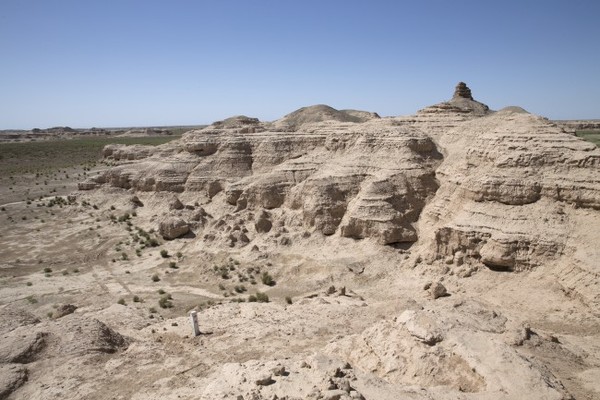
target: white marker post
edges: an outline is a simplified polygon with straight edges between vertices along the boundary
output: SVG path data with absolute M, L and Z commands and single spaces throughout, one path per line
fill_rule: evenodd
M 197 311 L 191 311 L 190 314 L 190 321 L 191 323 L 194 336 L 196 336 L 200 335 L 200 331 L 199 329 L 197 315 Z

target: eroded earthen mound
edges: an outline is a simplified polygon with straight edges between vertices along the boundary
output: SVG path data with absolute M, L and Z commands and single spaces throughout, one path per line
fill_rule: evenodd
M 384 118 L 320 106 L 303 108 L 271 124 L 246 117 L 235 117 L 189 133 L 180 140 L 152 149 L 118 148 L 106 154 L 121 163 L 86 183 L 80 189 L 100 188 L 88 196 L 137 196 L 144 207 L 138 209 L 140 222 L 157 230 L 161 221 L 172 221 L 158 230 L 164 236 L 191 249 L 232 252 L 252 260 L 283 260 L 278 280 L 285 281 L 290 272 L 293 289 L 301 292 L 305 280 L 330 287 L 334 274 L 352 273 L 358 286 L 376 285 L 380 301 L 405 295 L 415 301 L 400 310 L 381 304 L 376 318 L 360 309 L 372 305 L 333 289 L 324 296 L 312 294 L 284 306 L 225 305 L 204 315 L 222 336 L 210 342 L 219 352 L 240 351 L 237 361 L 221 365 L 204 378 L 200 398 L 230 397 L 364 398 L 510 398 L 567 399 L 570 395 L 557 376 L 567 374 L 560 363 L 547 354 L 557 351 L 572 362 L 580 352 L 578 338 L 567 346 L 522 324 L 518 312 L 503 306 L 509 299 L 513 309 L 532 308 L 529 316 L 547 328 L 570 332 L 561 321 L 537 314 L 539 303 L 521 285 L 538 283 L 540 293 L 551 288 L 586 305 L 585 315 L 598 315 L 600 285 L 596 226 L 600 226 L 600 149 L 581 140 L 546 119 L 513 107 L 494 112 L 473 98 L 470 88 L 460 82 L 452 99 L 423 109 L 410 117 Z M 316 355 L 265 362 L 265 358 L 296 346 L 305 350 L 314 345 Z M 478 278 L 479 296 L 488 300 L 474 302 L 461 281 Z M 428 283 L 415 289 L 412 279 L 427 279 Z M 175 233 L 170 231 L 185 226 L 193 234 Z M 180 200 L 176 207 L 170 207 L 175 192 Z M 409 292 L 396 291 L 386 285 L 396 285 Z M 311 389 L 306 392 L 300 382 L 310 382 Z M 541 362 L 530 354 L 548 356 Z M 316 343 L 321 336 L 328 338 L 326 343 Z M 289 375 L 276 375 L 283 368 Z

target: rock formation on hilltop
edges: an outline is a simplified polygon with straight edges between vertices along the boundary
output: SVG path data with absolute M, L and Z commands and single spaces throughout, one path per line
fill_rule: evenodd
M 474 100 L 472 96 L 471 90 L 467 86 L 464 82 L 459 82 L 456 87 L 454 92 L 453 99 L 460 98 L 464 98 L 470 100 Z

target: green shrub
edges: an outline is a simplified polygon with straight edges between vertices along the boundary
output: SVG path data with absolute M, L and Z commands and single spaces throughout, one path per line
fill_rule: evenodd
M 158 290 L 158 294 L 162 295 L 166 293 L 162 288 Z
M 47 267 L 43 269 L 44 273 L 51 273 L 52 271 L 53 270 L 49 267 Z
M 262 283 L 268 286 L 274 286 L 276 283 L 273 279 L 271 275 L 267 272 L 266 271 L 262 273 L 261 278 Z
M 260 302 L 268 303 L 269 302 L 269 298 L 267 294 L 261 292 L 257 292 L 256 295 L 257 301 Z
M 164 309 L 173 307 L 173 303 L 171 302 L 167 296 L 163 296 L 159 299 L 158 303 L 160 307 Z
M 235 286 L 234 290 L 238 293 L 242 293 L 246 291 L 247 290 L 245 286 L 243 285 L 238 285 L 240 286 Z
M 142 300 L 138 295 L 134 295 L 133 300 L 133 302 L 142 302 Z
M 160 252 L 161 257 L 165 258 L 169 257 L 168 251 L 166 249 L 162 249 Z
M 256 302 L 267 303 L 269 302 L 269 298 L 267 294 L 260 292 L 256 292 L 256 294 L 254 295 L 250 295 L 248 298 L 248 302 Z
M 292 298 L 288 296 L 284 298 L 286 299 L 285 300 L 287 304 L 292 304 L 293 302 L 292 303 Z
M 117 303 L 121 305 L 126 305 L 125 299 L 124 298 L 120 298 Z
M 161 280 L 160 279 L 158 275 L 156 274 L 154 274 L 151 279 L 152 279 L 153 282 L 157 282 Z
M 169 267 L 173 269 L 177 269 L 179 268 L 176 263 L 177 262 L 172 261 L 169 263 Z

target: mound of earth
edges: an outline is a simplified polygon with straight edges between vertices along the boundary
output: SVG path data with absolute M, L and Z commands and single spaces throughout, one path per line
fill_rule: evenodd
M 326 121 L 349 122 L 361 123 L 376 118 L 380 118 L 377 114 L 364 111 L 354 110 L 338 110 L 326 105 L 315 105 L 301 108 L 287 115 L 280 119 L 273 122 L 271 128 L 276 131 L 282 131 L 287 132 L 300 130 L 303 125 Z

